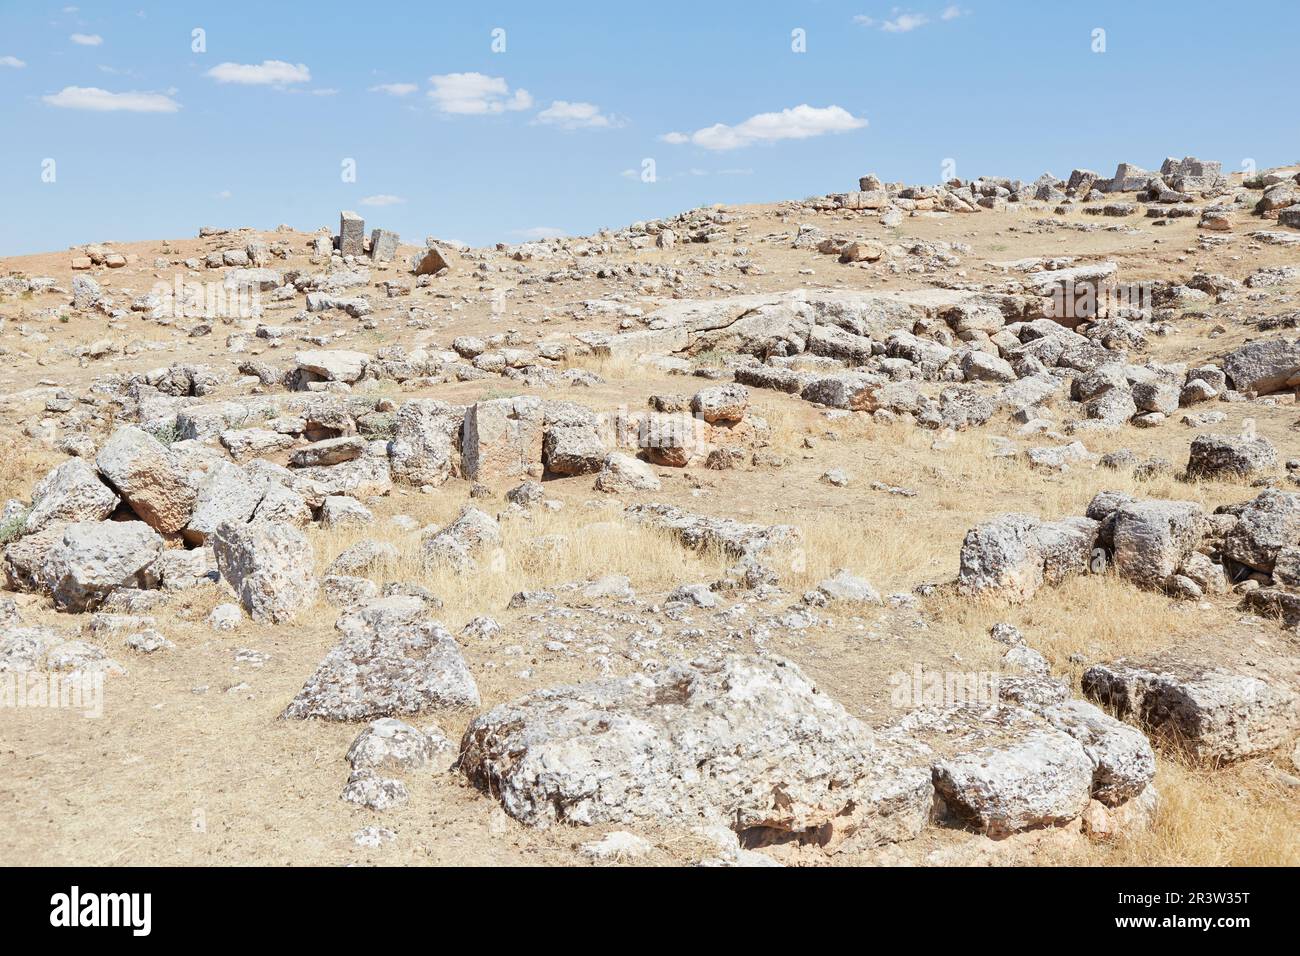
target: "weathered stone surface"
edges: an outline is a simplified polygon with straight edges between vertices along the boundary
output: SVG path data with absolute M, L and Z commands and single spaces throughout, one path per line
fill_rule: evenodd
M 903 765 L 890 750 L 876 745 L 868 728 L 812 685 L 794 665 L 776 659 L 730 656 L 714 667 L 676 665 L 651 678 L 614 679 L 542 691 L 484 713 L 471 723 L 462 740 L 460 768 L 479 787 L 499 798 L 508 814 L 529 825 L 625 823 L 637 820 L 722 824 L 736 831 L 746 845 L 792 840 L 830 846 L 851 835 L 875 843 L 909 838 L 918 833 L 929 813 L 932 791 L 925 769 Z
M 1246 344 L 1225 356 L 1222 363 L 1224 371 L 1232 387 L 1238 391 L 1265 394 L 1282 390 L 1300 383 L 1300 339 L 1268 338 Z
M 340 213 L 340 226 L 338 246 L 340 255 L 358 257 L 364 254 L 364 219 L 355 212 L 346 210 Z
M 1086 807 L 1091 790 L 1094 766 L 1080 742 L 1063 731 L 1045 728 L 1029 732 L 1015 740 L 939 761 L 933 768 L 935 790 L 948 806 L 971 825 L 994 837 L 1042 827 L 1060 825 L 1077 818 Z
M 1015 600 L 1025 600 L 1033 596 L 1044 581 L 1044 556 L 1036 531 L 1041 522 L 1033 515 L 1013 513 L 997 517 L 968 532 L 962 544 L 958 585 L 963 592 L 974 594 L 989 593 Z
M 163 539 L 144 522 L 127 522 L 76 522 L 62 526 L 61 536 L 44 555 L 35 575 L 35 584 L 51 595 L 57 608 L 72 611 L 94 610 L 117 588 L 153 588 L 159 583 L 153 566 L 163 547 Z
M 267 481 L 252 479 L 238 466 L 222 461 L 200 483 L 193 513 L 183 532 L 186 541 L 195 544 L 205 543 L 222 523 L 246 524 L 252 519 L 263 499 L 267 489 Z
M 631 455 L 615 452 L 605 456 L 594 486 L 595 490 L 610 493 L 619 493 L 633 491 L 659 491 L 661 486 L 660 480 L 650 465 Z
M 1300 493 L 1269 489 L 1262 492 L 1254 499 L 1232 509 L 1238 519 L 1224 536 L 1222 547 L 1223 554 L 1232 560 L 1264 573 L 1272 573 L 1280 549 L 1300 545 Z
M 609 453 L 598 429 L 593 425 L 549 426 L 545 432 L 543 447 L 543 461 L 547 470 L 555 474 L 575 475 L 596 473 L 600 471 Z
M 296 354 L 294 360 L 297 367 L 318 376 L 324 380 L 348 383 L 357 381 L 363 374 L 370 358 L 367 354 L 356 351 L 340 349 L 323 349 L 300 352 Z
M 440 485 L 460 470 L 460 436 L 464 415 L 463 408 L 432 399 L 416 399 L 406 403 L 399 409 L 395 418 L 393 439 L 388 448 L 393 479 L 402 483 L 415 486 Z
M 1127 502 L 1116 510 L 1112 534 L 1115 567 L 1121 575 L 1140 585 L 1157 588 L 1165 586 L 1199 544 L 1205 525 L 1203 509 L 1197 502 L 1156 500 Z
M 1291 689 L 1254 675 L 1237 673 L 1191 661 L 1149 666 L 1123 661 L 1092 666 L 1082 674 L 1083 693 L 1122 716 L 1131 715 L 1156 732 L 1165 734 L 1172 745 L 1185 747 L 1201 758 L 1231 761 L 1268 751 L 1290 740 L 1300 728 L 1300 697 Z
M 103 477 L 141 520 L 160 533 L 177 532 L 187 524 L 194 507 L 197 491 L 172 453 L 153 436 L 134 426 L 123 426 L 115 431 L 100 451 L 96 459 L 96 466 Z
M 485 482 L 525 476 L 541 469 L 543 436 L 543 410 L 541 400 L 531 395 L 475 403 L 466 410 L 461 442 L 462 466 L 466 477 Z
M 710 424 L 739 422 L 744 418 L 749 407 L 749 396 L 747 387 L 739 384 L 727 384 L 704 389 L 694 395 L 691 401 L 691 410 Z
M 684 546 L 693 550 L 717 549 L 734 558 L 756 557 L 773 548 L 789 543 L 798 537 L 798 530 L 788 525 L 763 525 L 742 523 L 729 518 L 720 518 L 690 513 L 669 505 L 655 503 L 631 505 L 624 512 L 630 520 L 662 529 L 680 540 Z
M 438 753 L 450 750 L 450 743 L 440 735 L 435 738 L 403 721 L 385 717 L 373 721 L 350 745 L 346 758 L 354 770 L 366 768 L 387 773 L 395 773 L 420 769 L 429 765 Z
M 455 641 L 440 623 L 427 618 L 426 604 L 417 597 L 396 596 L 376 599 L 342 613 L 335 625 L 342 637 L 338 645 L 330 651 L 284 713 L 283 717 L 353 721 L 412 715 L 434 707 L 476 706 L 479 702 L 478 690 Z
M 1092 797 L 1109 806 L 1116 806 L 1140 795 L 1153 780 L 1156 769 L 1154 754 L 1146 737 L 1140 730 L 1117 720 L 1086 701 L 1071 699 L 1043 708 L 1041 713 L 1054 727 L 1069 734 L 1081 743 L 1094 768 L 1091 791 Z
M 1189 478 L 1247 478 L 1276 467 L 1278 459 L 1276 449 L 1268 439 L 1261 437 L 1248 438 L 1244 436 L 1210 434 L 1197 436 L 1191 443 L 1186 473 Z
M 255 621 L 280 624 L 291 621 L 315 602 L 319 586 L 314 572 L 315 558 L 313 547 L 301 531 L 289 525 L 269 522 L 260 524 L 236 524 L 227 522 L 219 526 L 212 538 L 219 571 Z
M 38 482 L 32 489 L 32 508 L 28 513 L 24 525 L 25 533 L 31 534 L 60 521 L 97 521 L 107 518 L 116 507 L 120 499 L 100 479 L 96 471 L 80 458 L 71 458 L 59 465 Z
M 426 534 L 421 543 L 421 554 L 424 561 L 432 565 L 447 565 L 459 571 L 475 570 L 477 557 L 487 550 L 499 546 L 502 540 L 499 523 L 484 512 L 471 506 L 466 506 L 452 523 L 435 532 Z

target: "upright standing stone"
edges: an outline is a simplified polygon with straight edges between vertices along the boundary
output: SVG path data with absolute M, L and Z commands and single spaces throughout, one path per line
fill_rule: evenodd
M 344 210 L 340 214 L 339 253 L 343 256 L 361 256 L 364 251 L 364 219 L 355 212 Z
M 371 232 L 371 259 L 376 262 L 391 262 L 395 258 L 400 239 L 400 235 L 390 230 L 376 229 Z

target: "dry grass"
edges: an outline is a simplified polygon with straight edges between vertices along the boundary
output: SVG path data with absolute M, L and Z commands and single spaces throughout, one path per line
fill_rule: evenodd
M 591 580 L 610 574 L 626 574 L 638 590 L 670 589 L 683 582 L 717 580 L 727 563 L 720 554 L 691 552 L 664 533 L 625 521 L 618 506 L 604 506 L 588 508 L 535 509 L 529 517 L 502 521 L 502 546 L 482 553 L 477 571 L 462 573 L 449 566 L 424 562 L 420 547 L 424 529 L 395 535 L 359 527 L 316 531 L 311 534 L 320 572 L 341 552 L 364 538 L 380 538 L 396 546 L 398 559 L 370 569 L 366 574 L 377 583 L 396 581 L 415 583 L 429 589 L 445 603 L 440 618 L 454 628 L 484 611 L 503 608 L 515 592 Z M 433 499 L 415 516 L 428 526 L 440 527 L 454 519 L 460 504 L 449 498 Z M 481 505 L 489 514 L 498 510 L 495 502 Z
M 1082 865 L 1135 866 L 1300 866 L 1300 803 L 1295 798 L 1295 791 L 1268 774 L 1267 761 L 1253 761 L 1240 765 L 1213 769 L 1193 766 L 1163 754 L 1159 756 L 1156 784 L 1161 797 L 1155 823 L 1149 831 L 1082 846 L 1059 862 Z

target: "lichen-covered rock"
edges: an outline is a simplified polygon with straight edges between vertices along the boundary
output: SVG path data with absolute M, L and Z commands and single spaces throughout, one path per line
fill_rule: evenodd
M 1121 575 L 1139 585 L 1156 588 L 1164 587 L 1199 544 L 1205 527 L 1203 508 L 1196 502 L 1153 499 L 1126 503 L 1116 510 L 1112 534 L 1115 567 Z
M 514 398 L 496 399 L 477 403 L 466 409 L 461 441 L 462 467 L 467 478 L 484 482 L 527 476 L 541 468 L 543 436 L 543 409 L 541 400 L 533 396 L 519 396 Z
M 126 522 L 77 522 L 64 525 L 60 537 L 45 554 L 35 575 L 35 584 L 51 595 L 57 608 L 73 611 L 94 610 L 114 590 L 120 588 L 154 588 L 159 582 L 154 565 L 162 550 L 163 539 L 142 521 Z
M 795 665 L 776 659 L 734 656 L 714 666 L 674 666 L 654 676 L 609 680 L 544 690 L 484 713 L 471 722 L 462 740 L 460 768 L 479 787 L 499 798 L 507 813 L 528 825 L 626 823 L 636 820 L 720 824 L 735 830 L 747 845 L 792 839 L 830 845 L 855 834 L 872 843 L 915 837 L 928 817 L 933 791 L 925 770 L 900 760 L 894 751 L 876 744 L 868 728 L 812 685 Z
M 1262 677 L 1191 662 L 1169 662 L 1151 666 L 1121 662 L 1090 666 L 1082 676 L 1083 693 L 1122 716 L 1130 715 L 1154 731 L 1166 735 L 1170 742 L 1206 759 L 1233 761 L 1267 751 L 1289 741 L 1300 728 L 1300 697 L 1294 690 Z
M 658 491 L 661 487 L 660 480 L 650 465 L 630 455 L 615 451 L 605 457 L 594 485 L 595 490 L 607 493 L 619 493 L 633 491 Z
M 1276 467 L 1278 459 L 1276 449 L 1268 439 L 1261 437 L 1250 438 L 1243 436 L 1209 434 L 1197 436 L 1191 443 L 1186 473 L 1189 478 L 1247 478 Z
M 550 426 L 545 433 L 543 449 L 543 461 L 548 471 L 561 475 L 575 475 L 596 473 L 601 470 L 608 452 L 597 428 L 591 425 Z
M 423 561 L 432 565 L 443 564 L 460 571 L 470 571 L 476 567 L 476 557 L 486 550 L 499 546 L 502 540 L 500 526 L 494 518 L 477 508 L 466 505 L 452 523 L 441 529 L 424 537 L 421 542 L 421 553 Z
M 1156 768 L 1154 754 L 1146 737 L 1140 730 L 1117 720 L 1086 701 L 1068 700 L 1042 709 L 1042 715 L 1055 727 L 1069 734 L 1080 742 L 1094 767 L 1091 793 L 1094 798 L 1109 806 L 1116 806 L 1141 794 L 1154 777 Z
M 993 837 L 1070 822 L 1082 814 L 1090 797 L 1094 767 L 1082 744 L 1066 732 L 1042 727 L 1011 740 L 941 760 L 932 768 L 935 791 L 953 811 L 971 825 Z
M 391 773 L 420 769 L 431 763 L 435 755 L 450 750 L 450 743 L 443 736 L 434 737 L 405 722 L 392 718 L 381 718 L 371 722 L 352 743 L 345 757 L 354 770 L 365 768 Z
M 120 500 L 100 479 L 99 475 L 81 458 L 70 458 L 51 471 L 34 486 L 32 493 L 32 508 L 27 514 L 24 526 L 25 533 L 32 534 L 54 523 L 62 521 L 99 521 L 110 516 Z
M 188 523 L 194 507 L 197 491 L 180 464 L 164 445 L 151 435 L 134 426 L 124 426 L 116 430 L 99 452 L 95 463 L 99 472 L 139 518 L 157 531 L 167 533 L 179 531 Z
M 404 403 L 395 416 L 393 438 L 389 447 L 392 477 L 398 482 L 415 486 L 439 486 L 460 470 L 460 435 L 465 412 L 463 408 L 432 399 L 417 399 Z
M 479 703 L 478 689 L 455 641 L 442 625 L 428 618 L 425 602 L 411 595 L 378 598 L 343 612 L 334 626 L 343 635 L 284 712 L 284 717 L 352 721 L 411 715 L 433 707 L 473 706 Z
M 310 543 L 300 530 L 289 525 L 269 522 L 261 524 L 236 524 L 227 522 L 219 526 L 212 539 L 219 571 L 254 620 L 278 624 L 290 621 L 316 601 L 319 587 L 315 574 L 315 554 Z

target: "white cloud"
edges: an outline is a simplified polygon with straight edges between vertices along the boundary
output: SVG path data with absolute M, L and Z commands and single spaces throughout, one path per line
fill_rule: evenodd
M 515 111 L 529 109 L 533 104 L 533 99 L 526 90 L 516 89 L 512 94 L 505 79 L 474 72 L 437 75 L 431 76 L 429 80 L 433 87 L 427 94 L 441 112 L 468 115 L 499 114 L 507 110 Z
M 552 227 L 542 226 L 538 226 L 527 229 L 511 231 L 510 235 L 528 240 L 540 240 L 566 237 L 567 233 L 563 230 Z
M 538 123 L 557 126 L 564 129 L 593 128 L 612 128 L 622 124 L 616 119 L 601 113 L 599 107 L 594 104 L 583 102 L 571 102 L 558 100 L 552 102 L 549 107 L 538 113 L 536 119 Z
M 941 14 L 941 20 L 948 21 L 961 17 L 964 13 L 961 8 L 956 5 L 950 5 L 943 10 Z
M 70 35 L 69 39 L 75 44 L 86 46 L 99 46 L 103 44 L 103 39 L 100 35 L 75 33 Z
M 790 139 L 805 139 L 829 133 L 838 133 L 866 127 L 867 120 L 856 117 L 837 105 L 819 108 L 804 104 L 777 112 L 758 114 L 735 126 L 720 123 L 698 130 L 688 137 L 681 133 L 670 133 L 662 137 L 666 142 L 681 144 L 688 141 L 703 148 L 713 150 L 730 150 L 755 144 Z
M 222 200 L 226 200 L 231 199 L 233 194 L 230 190 L 222 190 L 216 194 L 214 198 Z
M 888 19 L 882 22 L 881 29 L 886 32 L 895 33 L 907 33 L 929 23 L 929 17 L 924 14 L 908 13 L 900 13 L 892 19 Z
M 675 145 L 679 145 L 684 144 L 690 141 L 691 137 L 687 134 L 679 132 L 670 132 L 659 137 L 665 142 Z
M 310 91 L 311 95 L 318 96 L 333 96 L 338 94 L 339 90 L 335 88 L 318 88 Z
M 415 92 L 419 89 L 418 84 L 412 83 L 388 83 L 369 87 L 369 92 L 380 92 L 399 97 L 403 97 Z
M 855 23 L 865 27 L 871 27 L 877 22 L 871 17 L 863 15 L 858 15 L 853 18 Z
M 7 56 L 0 56 L 0 66 L 18 69 L 24 68 L 27 64 L 22 60 L 13 56 L 5 55 Z
M 267 60 L 259 64 L 241 64 L 230 62 L 224 62 L 207 71 L 207 75 L 221 83 L 233 83 L 247 85 L 280 85 L 310 82 L 311 76 L 309 68 L 304 64 L 293 64 L 277 60 Z
M 56 94 L 47 95 L 42 98 L 45 103 L 55 107 L 96 111 L 115 111 L 173 113 L 180 109 L 181 105 L 169 96 L 158 93 L 136 92 L 115 93 L 97 88 L 68 86 Z
M 406 200 L 402 197 L 389 194 L 379 194 L 366 197 L 359 201 L 359 205 L 366 206 L 381 207 L 404 203 Z

